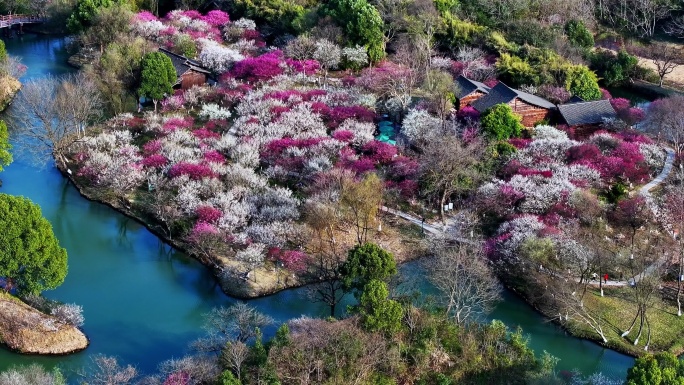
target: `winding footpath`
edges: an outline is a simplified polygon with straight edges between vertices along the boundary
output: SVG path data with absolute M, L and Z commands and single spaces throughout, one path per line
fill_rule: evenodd
M 657 209 L 652 200 L 651 191 L 663 183 L 672 171 L 675 158 L 675 151 L 669 147 L 662 147 L 666 154 L 666 159 L 662 171 L 652 180 L 638 190 L 638 193 L 646 199 L 652 212 L 657 215 Z M 472 243 L 472 240 L 460 237 L 449 236 L 443 229 L 427 223 L 420 218 L 415 217 L 405 212 L 387 207 L 388 206 L 381 206 L 381 211 L 399 217 L 419 226 L 425 231 L 433 235 L 444 235 L 453 241 L 465 243 Z M 646 268 L 645 272 L 639 274 L 634 278 L 648 274 L 664 263 L 665 261 L 660 260 Z M 627 285 L 628 281 L 609 280 L 602 285 L 605 286 L 618 287 Z M 673 236 L 670 230 L 670 235 Z
M 663 147 L 667 155 L 663 169 L 659 175 L 641 188 L 639 191 L 639 194 L 647 198 L 651 197 L 650 191 L 660 185 L 665 180 L 672 170 L 675 157 L 675 150 L 669 147 Z

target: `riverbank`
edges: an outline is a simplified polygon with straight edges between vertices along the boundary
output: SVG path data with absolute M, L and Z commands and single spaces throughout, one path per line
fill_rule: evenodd
M 6 293 L 0 292 L 0 342 L 5 344 L 11 350 L 24 354 L 57 355 L 71 354 L 85 349 L 90 344 L 84 333 L 74 326 L 63 323 L 53 316 L 45 314 Z
M 8 76 L 4 76 L 0 78 L 0 112 L 4 111 L 9 105 L 17 94 L 21 87 L 21 83 L 16 79 L 12 77 Z
M 283 290 L 295 288 L 317 282 L 319 278 L 307 273 L 298 273 L 279 267 L 274 263 L 268 262 L 246 274 L 236 273 L 244 269 L 244 264 L 222 255 L 213 255 L 209 259 L 191 252 L 188 244 L 181 239 L 171 238 L 165 233 L 160 224 L 152 220 L 146 220 L 150 215 L 136 207 L 135 202 L 118 199 L 109 199 L 98 193 L 97 189 L 82 185 L 76 177 L 65 169 L 59 168 L 60 172 L 73 183 L 80 195 L 91 201 L 103 204 L 134 220 L 142 225 L 166 243 L 177 249 L 191 256 L 210 269 L 225 294 L 240 299 L 252 299 L 275 294 Z M 374 229 L 369 232 L 368 241 L 373 242 L 393 253 L 398 264 L 411 261 L 421 256 L 421 251 L 420 241 L 422 237 L 420 229 L 416 228 L 410 223 L 389 216 L 381 219 L 382 225 L 380 231 Z

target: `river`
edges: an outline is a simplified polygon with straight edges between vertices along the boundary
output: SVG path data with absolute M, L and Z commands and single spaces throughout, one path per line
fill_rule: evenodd
M 3 182 L 0 192 L 26 196 L 42 207 L 43 213 L 52 224 L 56 235 L 69 254 L 69 272 L 64 284 L 57 289 L 43 293 L 46 297 L 83 306 L 85 319 L 84 331 L 92 343 L 85 351 L 68 356 L 52 357 L 22 356 L 0 348 L 0 371 L 16 364 L 40 363 L 48 367 L 59 365 L 67 370 L 86 364 L 89 355 L 98 353 L 117 356 L 121 362 L 133 364 L 145 374 L 154 371 L 160 362 L 170 358 L 179 358 L 188 352 L 188 343 L 202 335 L 202 314 L 217 306 L 228 305 L 237 301 L 222 293 L 207 269 L 193 259 L 172 249 L 136 222 L 103 205 L 91 202 L 81 197 L 73 186 L 52 166 L 37 167 L 16 155 L 15 162 L 0 175 Z M 559 358 L 558 370 L 578 369 L 585 375 L 599 370 L 615 378 L 624 378 L 627 368 L 633 364 L 633 358 L 600 347 L 593 343 L 568 336 L 563 330 L 548 322 L 515 295 L 507 291 L 502 302 L 490 317 L 502 320 L 511 327 L 521 326 L 530 337 L 530 345 L 538 354 L 545 350 Z M 65 38 L 25 35 L 5 41 L 9 54 L 20 56 L 28 67 L 24 80 L 49 74 L 59 75 L 72 71 L 66 64 Z M 300 315 L 327 316 L 328 308 L 306 301 L 303 289 L 294 289 L 248 302 L 280 323 Z M 411 274 L 418 274 L 421 270 L 415 264 L 401 269 Z M 274 333 L 272 328 L 266 334 Z

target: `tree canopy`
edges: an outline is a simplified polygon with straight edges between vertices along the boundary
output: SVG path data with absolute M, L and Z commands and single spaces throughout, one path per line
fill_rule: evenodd
M 378 10 L 366 0 L 333 0 L 328 3 L 327 14 L 337 21 L 344 29 L 350 42 L 361 44 L 367 48 L 369 57 L 372 61 L 376 62 L 380 60 L 384 57 L 384 45 L 383 22 Z
M 155 102 L 155 110 L 156 108 L 156 102 L 164 97 L 165 94 L 171 94 L 173 91 L 173 85 L 177 80 L 177 76 L 173 65 L 170 58 L 161 52 L 153 52 L 146 54 L 143 58 L 142 63 L 141 82 L 139 90 L 139 94 L 152 98 Z
M 74 10 L 67 20 L 67 26 L 70 31 L 75 33 L 80 32 L 89 27 L 100 9 L 103 8 L 108 8 L 116 4 L 125 4 L 127 1 L 119 0 L 79 0 L 74 9 Z
M 356 246 L 349 251 L 348 258 L 341 269 L 344 285 L 349 289 L 361 290 L 367 284 L 373 280 L 385 280 L 393 275 L 397 273 L 396 263 L 393 255 L 375 244 L 371 243 L 364 243 L 366 244 Z
M 487 110 L 483 115 L 481 119 L 482 128 L 486 135 L 492 139 L 501 140 L 506 140 L 512 137 L 519 137 L 524 127 L 522 126 L 521 119 L 518 115 L 514 114 L 512 109 L 509 105 L 503 104 L 498 104 Z
M 566 73 L 566 89 L 576 96 L 578 96 L 584 100 L 595 100 L 600 99 L 602 95 L 598 83 L 598 79 L 595 73 L 587 67 L 583 65 L 577 65 L 569 68 Z
M 67 254 L 65 249 L 61 247 L 53 232 L 51 224 L 43 217 L 39 206 L 33 203 L 29 199 L 0 193 L 0 226 L 3 230 L 0 234 L 0 275 L 6 279 L 6 289 L 15 288 L 19 294 L 38 294 L 44 290 L 53 289 L 62 284 L 67 273 Z
M 4 170 L 4 168 L 11 164 L 13 160 L 12 155 L 9 150 L 13 147 L 11 145 L 9 142 L 9 136 L 6 124 L 4 121 L 0 120 L 0 172 Z
M 654 355 L 649 355 L 638 358 L 635 362 L 634 366 L 628 370 L 626 385 L 680 385 L 684 384 L 684 365 L 680 362 L 676 356 L 668 352 L 664 352 Z
M 389 298 L 389 291 L 385 282 L 375 279 L 370 281 L 364 286 L 362 294 L 360 298 L 360 312 L 362 316 L 363 324 L 365 328 L 371 331 L 380 331 L 390 335 L 399 331 L 401 327 L 402 307 L 400 303 Z

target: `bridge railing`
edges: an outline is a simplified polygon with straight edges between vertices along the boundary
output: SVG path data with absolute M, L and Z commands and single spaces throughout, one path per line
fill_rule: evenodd
M 42 17 L 35 15 L 16 14 L 12 15 L 4 15 L 0 16 L 0 28 L 2 28 L 17 24 L 30 23 L 36 23 L 43 22 L 45 19 Z

